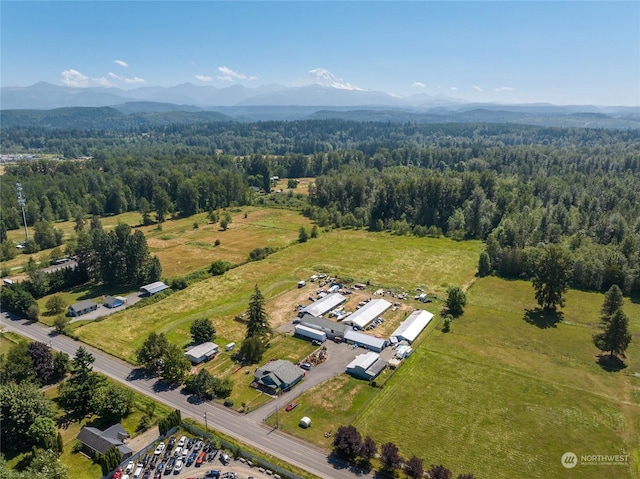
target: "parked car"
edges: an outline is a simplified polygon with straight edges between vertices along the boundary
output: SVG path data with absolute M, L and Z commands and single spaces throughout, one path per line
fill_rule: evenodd
M 171 449 L 175 446 L 176 440 L 175 436 L 172 436 L 169 440 L 168 444 L 168 448 Z
M 179 474 L 181 471 L 183 467 L 183 463 L 182 459 L 178 459 L 175 464 L 174 469 L 174 474 Z
M 208 479 L 217 479 L 220 477 L 221 473 L 221 471 L 219 470 L 210 470 L 205 474 L 205 478 Z
M 306 363 L 300 363 L 300 368 L 301 368 L 308 371 L 311 369 L 312 365 L 309 363 L 304 362 Z
M 297 402 L 293 401 L 295 402 L 291 402 L 290 404 L 286 406 L 285 410 L 288 412 L 292 410 L 296 407 L 297 407 Z
M 182 436 L 179 441 L 178 443 L 178 447 L 182 447 L 186 444 L 187 438 L 186 436 Z
M 154 455 L 160 455 L 163 451 L 165 447 L 165 446 L 164 442 L 161 442 L 156 448 L 154 452 Z
M 195 465 L 196 467 L 200 467 L 205 460 L 207 455 L 208 454 L 204 451 L 201 451 L 198 455 L 196 461 L 195 460 Z
M 228 454 L 224 453 L 222 453 L 219 458 L 221 462 L 225 465 L 227 465 L 230 461 L 230 457 Z
M 322 342 L 318 340 L 312 340 L 312 344 L 316 346 L 321 346 L 322 344 Z
M 195 461 L 198 453 L 194 451 L 188 457 L 185 463 L 186 466 L 188 467 L 192 465 Z
M 187 442 L 186 447 L 187 449 L 191 449 L 195 442 L 195 439 L 191 438 L 189 438 Z
M 135 464 L 133 461 L 129 461 L 125 469 L 124 473 L 126 474 L 130 474 L 133 470 L 135 466 Z

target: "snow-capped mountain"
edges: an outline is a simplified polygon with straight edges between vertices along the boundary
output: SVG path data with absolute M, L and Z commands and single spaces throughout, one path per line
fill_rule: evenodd
M 296 87 L 300 87 L 312 85 L 317 85 L 342 90 L 365 91 L 366 90 L 347 82 L 341 78 L 338 77 L 326 69 L 317 68 L 309 71 L 301 78 L 293 83 L 291 86 Z

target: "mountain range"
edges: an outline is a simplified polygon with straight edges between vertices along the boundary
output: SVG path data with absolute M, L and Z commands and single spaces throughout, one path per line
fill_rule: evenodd
M 410 121 L 425 122 L 476 121 L 529 123 L 551 126 L 585 126 L 609 128 L 640 128 L 640 107 L 594 106 L 590 105 L 560 106 L 546 103 L 516 104 L 474 103 L 441 95 L 416 94 L 405 97 L 394 96 L 383 92 L 366 90 L 342 80 L 323 68 L 310 71 L 298 81 L 289 86 L 274 84 L 251 88 L 236 84 L 225 88 L 202 86 L 186 83 L 170 87 L 142 87 L 129 90 L 101 87 L 78 88 L 41 82 L 27 87 L 0 87 L 0 108 L 3 112 L 3 124 L 7 118 L 7 110 L 49 110 L 70 107 L 111 107 L 123 114 L 156 113 L 185 112 L 196 116 L 181 116 L 191 121 L 199 121 L 209 118 L 244 120 L 290 120 L 304 118 L 347 118 L 368 121 Z M 201 114 L 214 111 L 222 113 L 218 116 Z

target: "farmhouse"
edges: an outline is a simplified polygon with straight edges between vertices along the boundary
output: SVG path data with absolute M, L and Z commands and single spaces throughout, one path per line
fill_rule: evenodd
M 310 328 L 316 329 L 324 332 L 328 338 L 333 340 L 337 337 L 343 338 L 346 330 L 351 329 L 349 325 L 342 323 L 338 323 L 321 317 L 317 317 L 310 314 L 304 314 L 300 320 L 300 324 Z
M 77 437 L 77 440 L 82 443 L 83 447 L 94 457 L 98 457 L 105 454 L 112 446 L 117 447 L 121 454 L 123 461 L 133 455 L 133 451 L 122 442 L 129 436 L 120 424 L 118 423 L 103 431 L 93 427 L 83 427 Z
M 280 359 L 272 361 L 261 367 L 257 368 L 254 374 L 254 381 L 253 386 L 270 394 L 277 394 L 289 390 L 303 378 L 304 374 L 300 368 L 289 361 Z
M 142 296 L 151 296 L 169 288 L 164 282 L 158 281 L 153 283 L 141 287 L 140 290 Z
M 194 364 L 198 364 L 209 360 L 219 352 L 219 348 L 218 345 L 212 342 L 206 342 L 192 347 L 185 352 L 186 357 Z
M 384 299 L 377 299 L 369 301 L 366 305 L 359 309 L 342 321 L 344 324 L 348 324 L 363 329 L 392 306 L 390 302 Z
M 405 340 L 411 343 L 413 342 L 429 323 L 432 319 L 434 315 L 426 310 L 416 310 L 407 317 L 391 335 L 391 342 L 397 342 Z
M 347 365 L 346 370 L 347 373 L 359 379 L 371 380 L 378 376 L 387 365 L 387 363 L 381 359 L 379 354 L 370 351 L 366 353 L 358 355 L 356 357 L 352 362 Z
M 126 301 L 126 298 L 119 296 L 112 296 L 108 295 L 110 296 L 106 296 L 103 302 L 103 306 L 104 306 L 111 309 L 116 308 L 123 305 Z
M 331 293 L 304 308 L 298 313 L 299 317 L 303 317 L 307 313 L 316 316 L 321 316 L 329 312 L 345 302 L 347 298 L 339 293 Z
M 387 344 L 387 342 L 385 339 L 379 338 L 355 331 L 351 330 L 347 330 L 345 333 L 344 338 L 349 344 L 355 344 L 361 347 L 377 352 L 381 352 Z
M 91 300 L 85 300 L 72 304 L 68 309 L 68 315 L 74 317 L 80 316 L 95 310 L 97 309 L 99 305 Z

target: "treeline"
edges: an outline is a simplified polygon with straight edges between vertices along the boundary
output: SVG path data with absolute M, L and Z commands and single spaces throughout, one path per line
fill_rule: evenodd
M 94 159 L 79 161 L 30 161 L 7 167 L 5 187 L 2 191 L 2 220 L 0 230 L 20 227 L 21 217 L 15 201 L 14 180 L 22 183 L 27 197 L 26 214 L 30 224 L 92 213 L 100 215 L 140 209 L 145 222 L 164 220 L 168 214 L 188 215 L 225 206 L 249 204 L 255 200 L 250 185 L 269 193 L 272 177 L 315 177 L 304 212 L 322 227 L 361 227 L 422 236 L 443 234 L 459 240 L 473 238 L 487 241 L 488 271 L 511 277 L 530 277 L 541 244 L 562 243 L 572 254 L 574 287 L 606 291 L 611 284 L 619 284 L 627 294 L 640 292 L 640 131 L 544 128 L 516 125 L 476 124 L 428 125 L 347 122 L 342 120 L 174 125 L 148 131 L 50 130 L 35 128 L 8 128 L 1 132 L 7 144 L 20 148 L 38 147 L 54 153 L 71 146 Z

